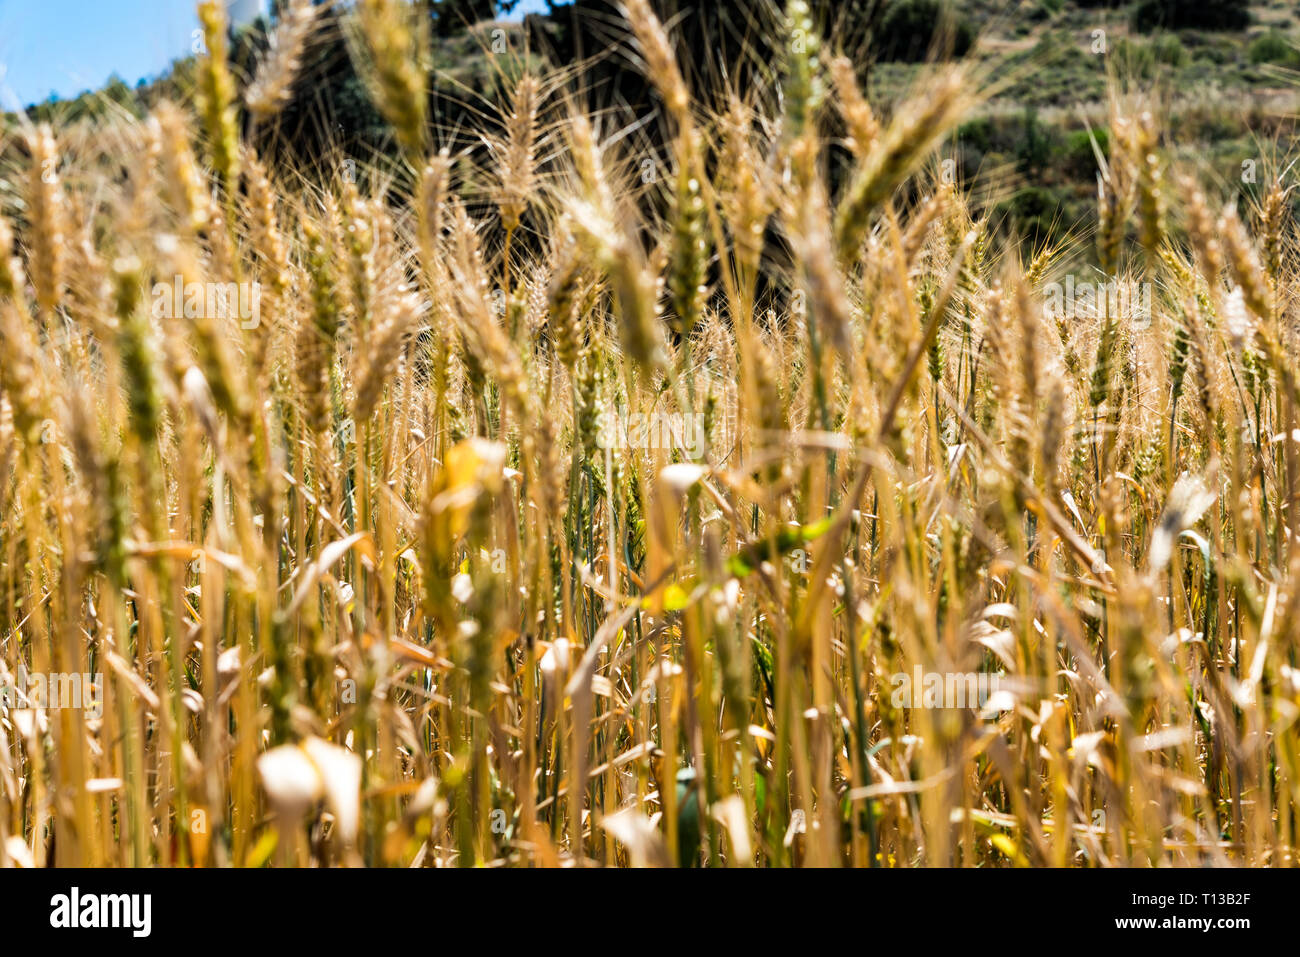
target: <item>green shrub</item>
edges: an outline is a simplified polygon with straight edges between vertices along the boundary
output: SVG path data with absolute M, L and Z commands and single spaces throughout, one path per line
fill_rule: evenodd
M 1111 56 L 1130 76 L 1143 80 L 1150 80 L 1153 74 L 1156 60 L 1151 46 L 1140 41 L 1121 38 L 1115 42 Z
M 1188 60 L 1187 52 L 1179 37 L 1175 35 L 1169 34 L 1159 36 L 1152 40 L 1151 48 L 1156 60 L 1160 63 L 1176 67 L 1183 66 Z
M 1290 67 L 1300 66 L 1300 55 L 1295 46 L 1285 34 L 1276 30 L 1270 30 L 1256 38 L 1249 46 L 1248 57 L 1252 64 L 1270 63 Z
M 1063 155 L 1063 171 L 1068 179 L 1090 183 L 1093 179 L 1098 169 L 1096 158 L 1088 131 L 1084 130 L 1077 130 L 1067 134 Z M 1107 154 L 1109 143 L 1109 133 L 1105 127 L 1093 131 L 1103 156 Z
M 1197 49 L 1193 61 L 1196 65 L 1210 69 L 1220 67 L 1235 61 L 1236 57 L 1230 52 L 1218 47 L 1206 46 Z
M 1015 146 L 1018 170 L 1023 173 L 1032 175 L 1048 167 L 1059 146 L 1060 131 L 1056 128 L 1044 126 L 1039 119 L 1037 112 L 1031 108 L 1024 111 L 1021 120 L 1018 140 Z
M 1006 216 L 1010 224 L 1021 234 L 1021 238 L 1037 242 L 1048 241 L 1064 232 L 1062 210 L 1063 194 L 1043 187 L 1027 186 L 1016 193 L 1008 200 L 998 204 L 997 212 Z
M 957 129 L 956 138 L 964 147 L 976 150 L 982 153 L 987 152 L 994 147 L 994 137 L 993 122 L 990 117 L 979 117 L 963 124 Z

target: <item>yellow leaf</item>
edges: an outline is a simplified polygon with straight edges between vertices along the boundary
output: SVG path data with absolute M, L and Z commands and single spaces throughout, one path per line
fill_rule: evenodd
M 1028 867 L 1028 861 L 1013 840 L 1005 834 L 998 833 L 990 836 L 989 841 L 991 845 L 1005 856 L 1017 867 Z
M 249 851 L 245 861 L 245 866 L 249 868 L 259 868 L 265 865 L 277 847 L 279 838 L 278 831 L 274 828 L 269 828 L 262 833 L 258 841 Z
M 663 607 L 665 611 L 680 611 L 686 608 L 690 602 L 690 593 L 678 583 L 672 583 L 665 588 L 663 598 Z

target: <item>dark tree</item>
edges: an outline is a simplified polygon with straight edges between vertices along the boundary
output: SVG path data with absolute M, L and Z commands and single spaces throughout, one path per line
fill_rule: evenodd
M 1228 30 L 1243 30 L 1249 25 L 1251 19 L 1247 0 L 1143 0 L 1134 11 L 1133 22 L 1135 29 L 1146 32 L 1156 29 L 1178 30 L 1183 29 Z
M 974 43 L 974 32 L 968 21 L 957 16 L 952 5 L 938 0 L 895 0 L 884 11 L 878 30 L 874 34 L 872 48 L 876 57 L 881 60 L 911 62 L 921 62 L 933 54 L 963 56 Z
M 433 0 L 430 4 L 434 21 L 434 31 L 436 35 L 445 37 L 453 35 L 480 21 L 495 19 L 499 14 L 511 12 L 519 0 L 507 0 L 495 3 L 491 0 Z

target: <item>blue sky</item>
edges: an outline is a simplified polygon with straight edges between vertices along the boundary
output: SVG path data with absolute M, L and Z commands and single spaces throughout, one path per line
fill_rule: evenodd
M 189 53 L 196 24 L 194 0 L 0 0 L 0 109 L 9 110 L 46 99 L 52 92 L 66 98 L 87 89 L 99 88 L 114 72 L 132 86 L 141 78 L 156 76 L 174 59 Z M 546 9 L 545 0 L 523 0 L 515 15 Z M 257 9 L 266 0 L 238 0 L 239 6 Z

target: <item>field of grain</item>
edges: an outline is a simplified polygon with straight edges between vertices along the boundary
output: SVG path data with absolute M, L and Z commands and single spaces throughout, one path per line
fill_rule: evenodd
M 290 168 L 258 158 L 317 19 L 311 3 L 293 0 L 254 77 L 231 72 L 221 3 L 207 0 L 195 101 L 64 125 L 27 124 L 8 144 L 0 246 L 0 866 L 1044 866 L 1295 865 L 1300 806 L 1300 415 L 1289 143 L 1262 162 L 1260 208 L 1234 208 L 1198 168 L 1182 168 L 1156 102 L 1114 79 L 1098 178 L 1098 230 L 1043 249 L 1003 242 L 942 158 L 945 140 L 999 80 L 985 61 L 933 63 L 887 112 L 869 105 L 856 62 L 820 37 L 802 0 L 776 11 L 783 58 L 728 92 L 697 90 L 646 0 L 626 0 L 618 30 L 654 89 L 662 157 L 590 103 L 579 66 L 500 54 L 507 95 L 483 106 L 478 150 L 454 153 L 425 114 L 428 42 L 404 0 L 358 0 L 348 44 L 393 135 L 395 162 Z

